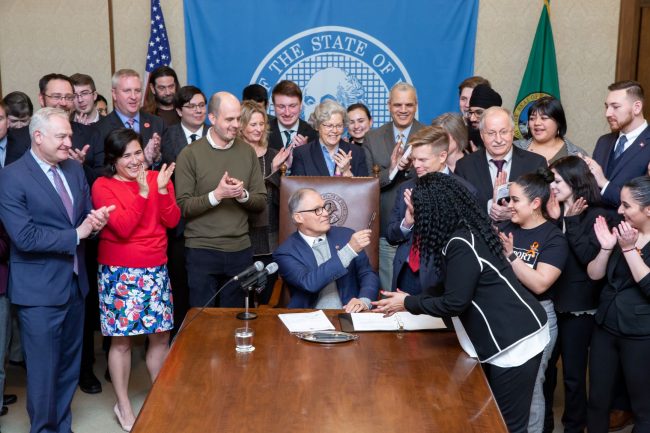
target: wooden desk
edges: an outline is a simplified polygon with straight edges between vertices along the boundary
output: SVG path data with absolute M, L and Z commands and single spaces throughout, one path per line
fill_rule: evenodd
M 254 341 L 255 351 L 247 354 L 236 354 L 233 331 L 244 323 L 234 317 L 238 309 L 206 309 L 177 339 L 138 417 L 132 432 L 345 432 L 358 433 L 399 432 L 507 432 L 506 428 L 479 363 L 463 353 L 453 332 L 361 333 L 358 341 L 332 345 L 321 345 L 303 341 L 290 334 L 276 315 L 287 310 L 268 309 L 258 311 L 259 317 L 249 323 L 256 333 Z M 337 310 L 327 314 L 338 329 Z M 191 317 L 198 311 L 192 308 L 187 317 Z

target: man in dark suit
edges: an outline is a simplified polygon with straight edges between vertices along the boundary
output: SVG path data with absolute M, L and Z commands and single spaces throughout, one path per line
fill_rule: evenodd
M 175 162 L 178 155 L 185 146 L 201 138 L 207 134 L 209 128 L 205 123 L 207 112 L 207 99 L 200 89 L 194 86 L 184 86 L 178 90 L 174 98 L 174 106 L 176 111 L 180 117 L 180 122 L 167 128 L 162 138 L 162 143 L 161 150 L 163 163 L 168 163 Z
M 345 308 L 346 312 L 358 312 L 372 308 L 370 302 L 377 298 L 379 281 L 377 275 L 370 265 L 363 248 L 370 243 L 371 230 L 362 230 L 356 233 L 347 228 L 331 226 L 329 212 L 321 195 L 313 189 L 305 188 L 295 192 L 289 200 L 289 211 L 298 229 L 274 252 L 273 256 L 279 267 L 279 273 L 288 285 L 291 295 L 289 308 L 313 308 L 336 309 Z
M 69 158 L 74 159 L 83 164 L 83 168 L 90 185 L 100 175 L 104 157 L 103 141 L 100 141 L 99 133 L 94 127 L 76 122 L 71 122 L 73 135 Z M 51 73 L 42 77 L 39 81 L 39 94 L 38 99 L 41 107 L 59 108 L 71 115 L 74 111 L 74 88 L 71 80 L 66 75 Z M 31 139 L 28 126 L 14 130 L 13 138 L 15 142 L 14 146 L 18 152 L 30 147 Z
M 100 139 L 98 130 L 92 126 L 72 121 L 72 146 L 69 152 L 69 158 L 81 163 L 88 183 L 91 187 L 95 179 L 102 174 L 104 154 L 103 143 Z M 82 370 L 80 378 L 80 387 L 84 392 L 94 394 L 102 391 L 101 383 L 96 377 L 92 369 L 93 359 L 93 333 L 99 322 L 99 317 L 97 292 L 93 291 L 86 299 L 87 307 L 84 334 L 82 365 Z M 75 111 L 74 101 L 76 97 L 72 80 L 64 74 L 51 73 L 42 77 L 39 81 L 39 94 L 38 99 L 41 107 L 60 108 L 70 115 Z M 32 145 L 28 126 L 12 130 L 10 163 L 17 159 L 16 154 L 21 154 Z M 93 288 L 96 284 L 97 265 L 96 264 L 97 246 L 95 241 L 90 241 L 86 247 L 86 259 L 87 273 Z
M 393 264 L 393 276 L 391 290 L 399 289 L 412 295 L 418 294 L 425 290 L 435 288 L 440 282 L 440 277 L 430 264 L 421 264 L 416 250 L 412 248 L 412 229 L 414 224 L 413 209 L 411 198 L 412 189 L 416 186 L 416 177 L 402 183 L 399 187 L 395 200 L 388 227 L 387 240 L 397 248 Z M 471 193 L 476 194 L 476 189 L 466 181 L 451 172 L 446 164 L 449 146 L 449 139 L 446 130 L 439 126 L 426 126 L 411 136 L 409 143 L 412 149 L 410 157 L 414 169 L 418 178 L 432 172 L 441 172 L 453 177 L 467 188 Z
M 396 248 L 387 242 L 388 223 L 399 185 L 406 180 L 414 176 L 410 164 L 408 156 L 408 142 L 412 134 L 418 131 L 424 126 L 415 119 L 415 114 L 417 110 L 417 96 L 415 88 L 407 83 L 399 82 L 391 90 L 387 104 L 391 115 L 392 121 L 368 132 L 363 145 L 366 155 L 366 161 L 371 177 L 374 165 L 379 166 L 380 196 L 380 227 L 379 252 L 379 271 L 382 290 L 387 290 L 391 287 L 393 263 Z
M 54 108 L 42 108 L 33 117 L 30 126 L 32 142 L 30 151 L 14 163 L 0 171 L 0 215 L 11 240 L 9 293 L 11 301 L 17 307 L 27 365 L 27 408 L 30 418 L 32 432 L 71 432 L 71 415 L 70 406 L 79 377 L 84 308 L 84 298 L 89 289 L 84 256 L 84 239 L 103 228 L 113 207 L 91 210 L 89 187 L 80 164 L 70 159 L 72 130 L 66 111 Z
M 209 127 L 205 124 L 207 109 L 205 96 L 200 89 L 194 86 L 184 86 L 178 90 L 174 98 L 174 106 L 181 119 L 179 123 L 173 125 L 166 129 L 162 139 L 162 162 L 168 164 L 175 162 L 180 152 L 189 144 L 204 137 L 208 133 Z M 167 248 L 168 264 L 168 271 L 170 276 L 171 284 L 174 289 L 174 317 L 175 331 L 179 328 L 189 308 L 189 292 L 185 262 L 184 220 L 181 220 L 177 227 L 168 230 L 168 244 Z
M 284 80 L 277 83 L 272 92 L 272 97 L 276 118 L 270 121 L 269 147 L 279 150 L 286 147 L 296 148 L 303 145 L 317 138 L 318 134 L 308 123 L 300 119 L 302 108 L 302 91 L 295 82 Z M 286 163 L 290 171 L 292 160 L 291 155 Z
M 606 118 L 613 132 L 604 135 L 599 138 L 593 152 L 593 158 L 584 157 L 600 188 L 604 204 L 612 208 L 617 208 L 620 204 L 620 191 L 624 183 L 633 178 L 647 174 L 650 161 L 650 130 L 647 122 L 643 115 L 644 93 L 643 89 L 637 81 L 622 81 L 611 84 L 608 88 L 609 92 L 606 101 Z
M 161 118 L 140 110 L 142 93 L 142 83 L 139 75 L 136 71 L 128 69 L 122 69 L 115 72 L 112 78 L 112 93 L 114 109 L 110 114 L 100 120 L 96 125 L 100 133 L 100 140 L 102 144 L 111 131 L 121 128 L 128 128 L 134 130 L 141 135 L 144 146 L 145 161 L 149 168 L 156 169 L 161 166 L 161 141 L 165 127 Z
M 511 112 L 504 108 L 493 106 L 484 111 L 480 121 L 481 136 L 485 147 L 461 159 L 457 163 L 455 173 L 466 180 L 476 188 L 478 192 L 477 196 L 479 204 L 485 207 L 491 218 L 495 221 L 502 221 L 509 220 L 512 214 L 505 203 L 494 202 L 495 185 L 503 184 L 503 188 L 507 188 L 507 183 L 515 180 L 521 175 L 532 172 L 547 165 L 546 159 L 539 155 L 513 146 L 514 122 Z

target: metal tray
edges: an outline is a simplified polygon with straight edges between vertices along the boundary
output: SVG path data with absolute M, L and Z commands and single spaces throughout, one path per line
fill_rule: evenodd
M 359 336 L 355 334 L 348 333 L 339 331 L 312 331 L 308 332 L 296 333 L 295 335 L 302 339 L 306 341 L 317 343 L 327 344 L 342 343 L 354 340 L 358 340 Z

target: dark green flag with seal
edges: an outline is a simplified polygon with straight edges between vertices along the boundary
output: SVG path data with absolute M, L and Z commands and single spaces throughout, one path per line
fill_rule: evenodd
M 527 135 L 528 108 L 538 99 L 544 96 L 552 96 L 560 100 L 560 93 L 555 50 L 550 17 L 550 0 L 544 0 L 544 3 L 532 46 L 527 65 L 516 101 L 514 112 L 515 128 L 515 136 L 520 139 Z

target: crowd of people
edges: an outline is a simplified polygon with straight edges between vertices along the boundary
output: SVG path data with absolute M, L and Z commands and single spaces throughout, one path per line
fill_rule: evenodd
M 328 98 L 316 106 L 310 118 L 304 121 L 300 86 L 284 79 L 271 88 L 272 116 L 267 88 L 254 83 L 243 89 L 241 99 L 223 90 L 208 97 L 197 86 L 181 86 L 174 70 L 164 65 L 153 72 L 144 86 L 138 73 L 127 68 L 116 71 L 111 81 L 112 112 L 88 75 L 47 74 L 39 82 L 38 111 L 24 92 L 9 92 L 0 103 L 0 361 L 0 388 L 4 389 L 4 359 L 27 369 L 27 408 L 32 432 L 71 432 L 71 401 L 78 386 L 85 393 L 103 392 L 94 370 L 94 330 L 101 329 L 109 368 L 104 374 L 117 396 L 113 410 L 121 428 L 129 432 L 136 419 L 128 394 L 133 336 L 147 335 L 146 364 L 152 383 L 165 362 L 171 339 L 191 306 L 243 307 L 247 295 L 231 279 L 259 260 L 265 265 L 275 261 L 290 294 L 289 308 L 343 309 L 347 312 L 375 311 L 389 315 L 401 311 L 438 316 L 457 332 L 462 349 L 481 363 L 509 432 L 552 432 L 553 400 L 560 358 L 564 385 L 564 432 L 600 432 L 634 421 L 636 432 L 650 431 L 650 375 L 644 361 L 650 353 L 650 153 L 650 131 L 643 115 L 644 94 L 639 82 L 627 81 L 610 84 L 604 106 L 611 132 L 600 137 L 591 156 L 567 138 L 567 120 L 560 100 L 546 95 L 530 106 L 524 139 L 514 141 L 514 120 L 488 79 L 470 76 L 458 86 L 459 109 L 422 123 L 415 119 L 419 100 L 414 85 L 395 83 L 386 102 L 392 120 L 374 129 L 371 110 L 361 102 L 345 107 Z M 279 238 L 279 188 L 283 176 L 378 177 L 380 186 L 379 233 L 334 226 L 331 205 L 316 189 L 299 189 L 288 199 L 288 210 L 297 230 L 282 243 Z M 364 249 L 377 238 L 380 265 L 374 270 Z M 267 303 L 276 279 L 271 276 L 252 302 Z M 2 415 L 17 396 L 3 394 Z

